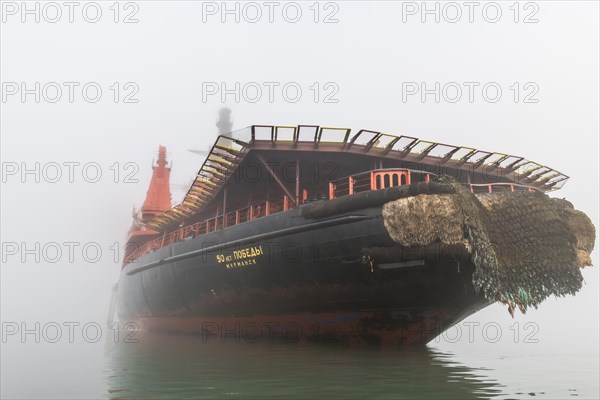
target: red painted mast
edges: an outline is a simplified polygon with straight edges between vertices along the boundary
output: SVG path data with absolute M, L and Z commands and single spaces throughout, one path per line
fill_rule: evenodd
M 166 146 L 159 146 L 159 154 L 157 162 L 153 167 L 153 174 L 145 200 L 141 209 L 142 217 L 142 222 L 146 223 L 157 215 L 171 208 L 171 194 L 169 185 L 171 168 L 167 166 L 166 155 Z
M 159 236 L 161 233 L 155 230 L 147 228 L 145 224 L 159 214 L 171 208 L 170 178 L 171 167 L 167 165 L 166 154 L 166 147 L 159 145 L 159 154 L 157 162 L 152 166 L 153 170 L 152 178 L 146 196 L 145 200 L 140 210 L 133 210 L 133 215 L 134 221 L 129 231 L 129 235 L 125 251 L 125 257 L 127 257 L 136 250 L 145 242 Z

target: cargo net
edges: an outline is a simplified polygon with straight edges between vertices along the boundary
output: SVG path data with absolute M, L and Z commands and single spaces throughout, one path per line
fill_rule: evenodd
M 571 203 L 565 200 L 551 198 L 541 192 L 504 192 L 480 194 L 476 195 L 450 177 L 442 176 L 437 181 L 454 186 L 454 194 L 423 194 L 386 203 L 383 208 L 384 223 L 393 240 L 402 246 L 408 247 L 429 245 L 433 243 L 454 244 L 464 244 L 475 267 L 472 279 L 475 290 L 482 293 L 491 302 L 498 301 L 507 304 L 512 316 L 517 306 L 524 314 L 529 306 L 536 307 L 551 294 L 558 297 L 576 293 L 582 286 L 583 279 L 580 268 L 591 265 L 590 253 L 593 249 L 595 240 L 595 229 L 589 218 L 582 212 L 574 209 Z

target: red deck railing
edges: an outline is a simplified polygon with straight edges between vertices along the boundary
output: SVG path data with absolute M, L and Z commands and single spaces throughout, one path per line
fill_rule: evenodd
M 329 198 L 330 200 L 340 196 L 349 195 L 370 190 L 377 190 L 395 186 L 407 185 L 415 181 L 430 182 L 430 173 L 423 171 L 404 169 L 380 169 L 361 173 L 338 179 L 329 183 Z
M 467 185 L 473 193 L 487 193 L 509 191 L 507 192 L 523 191 L 534 192 L 539 190 L 535 188 L 530 186 L 510 183 L 491 183 L 489 184 L 467 184 Z
M 262 202 L 199 222 L 181 228 L 163 235 L 140 246 L 125 257 L 125 264 L 129 263 L 147 253 L 187 238 L 196 236 L 257 219 L 262 217 L 289 210 L 294 201 L 285 195 L 281 198 L 273 199 Z M 338 179 L 329 183 L 329 201 L 338 197 L 373 190 L 377 190 L 395 186 L 400 186 L 418 182 L 429 182 L 431 173 L 424 171 L 405 169 L 381 169 L 356 174 L 348 177 Z M 511 183 L 490 183 L 488 184 L 465 184 L 474 193 L 488 193 L 506 191 L 538 191 L 538 189 L 530 186 Z M 308 193 L 305 188 L 302 192 L 301 202 L 305 203 L 308 198 Z
M 285 194 L 282 199 L 277 199 L 269 200 L 251 205 L 247 207 L 227 213 L 225 216 L 221 215 L 183 227 L 168 233 L 165 232 L 162 236 L 145 243 L 137 248 L 125 257 L 125 264 L 129 263 L 139 257 L 147 253 L 179 241 L 202 234 L 209 233 L 227 227 L 254 220 L 261 217 L 288 210 L 293 202 Z M 306 200 L 306 192 L 304 192 L 303 200 Z

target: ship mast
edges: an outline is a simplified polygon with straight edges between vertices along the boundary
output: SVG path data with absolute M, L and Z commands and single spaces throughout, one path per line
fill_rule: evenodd
M 216 123 L 216 127 L 218 128 L 217 134 L 220 135 L 230 134 L 232 132 L 233 122 L 231 119 L 231 108 L 224 107 L 219 110 L 219 117 Z M 201 155 L 206 156 L 210 153 L 211 147 L 209 145 L 208 151 L 193 149 L 189 149 L 190 152 Z M 233 137 L 232 135 L 229 136 Z
M 155 216 L 171 208 L 170 174 L 171 168 L 167 166 L 166 153 L 166 146 L 159 146 L 159 150 L 158 159 L 155 165 L 153 165 L 153 174 L 145 200 L 141 209 L 142 217 L 142 222 L 145 223 L 152 219 Z
M 232 130 L 233 122 L 231 119 L 231 109 L 224 107 L 219 110 L 219 118 L 216 124 L 218 130 L 218 134 L 220 135 L 229 134 Z

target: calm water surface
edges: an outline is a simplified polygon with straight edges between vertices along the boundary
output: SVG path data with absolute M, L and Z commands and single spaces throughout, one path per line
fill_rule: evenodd
M 503 351 L 479 351 L 474 347 L 458 352 L 441 351 L 431 347 L 419 349 L 362 348 L 334 345 L 289 344 L 203 343 L 200 337 L 177 335 L 138 335 L 138 343 L 115 342 L 107 339 L 96 343 L 7 343 L 2 346 L 2 398 L 109 398 L 113 399 L 228 398 L 234 399 L 277 398 L 423 399 L 534 398 L 598 398 L 598 355 L 586 354 L 554 354 L 533 347 Z

